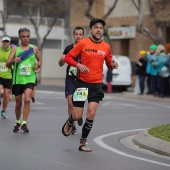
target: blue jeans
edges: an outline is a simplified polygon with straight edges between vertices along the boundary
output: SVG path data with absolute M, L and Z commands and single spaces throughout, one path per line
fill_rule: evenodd
M 158 76 L 152 76 L 152 80 L 153 92 L 155 94 L 157 94 L 159 90 L 158 81 Z
M 151 75 L 149 74 L 147 74 L 147 82 L 148 90 L 148 94 L 152 94 L 153 92 L 153 88 L 152 84 Z
M 139 81 L 140 93 L 143 94 L 144 93 L 145 83 L 145 76 L 143 75 L 139 75 L 138 77 Z
M 164 90 L 163 92 L 164 88 L 164 81 L 162 77 L 160 76 L 158 76 L 158 87 L 159 87 L 158 91 L 159 95 L 163 95 L 162 96 L 164 95 Z

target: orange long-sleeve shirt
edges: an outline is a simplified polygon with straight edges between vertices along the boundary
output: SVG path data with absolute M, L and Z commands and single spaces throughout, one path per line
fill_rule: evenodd
M 86 73 L 82 72 L 79 73 L 79 79 L 81 79 L 83 81 L 90 83 L 102 83 L 103 69 L 103 64 L 105 59 L 106 63 L 106 64 L 109 68 L 111 61 L 112 63 L 112 59 L 110 47 L 107 43 L 102 40 L 101 42 L 97 43 L 92 41 L 91 38 L 87 37 L 89 38 L 85 38 L 77 43 L 74 47 L 69 53 L 72 57 L 76 57 L 80 55 L 80 63 L 86 66 L 89 70 L 90 71 Z M 64 62 L 68 62 L 69 59 L 67 58 L 67 54 L 64 60 L 66 61 Z M 75 63 L 74 64 L 75 66 Z

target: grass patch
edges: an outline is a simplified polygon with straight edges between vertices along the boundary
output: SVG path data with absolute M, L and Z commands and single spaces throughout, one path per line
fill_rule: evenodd
M 148 130 L 148 134 L 149 134 L 157 138 L 170 142 L 170 124 L 166 124 L 168 125 L 163 125 L 155 127 L 153 127 Z

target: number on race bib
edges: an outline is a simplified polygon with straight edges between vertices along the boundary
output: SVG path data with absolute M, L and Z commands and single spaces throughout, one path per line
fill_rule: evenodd
M 76 76 L 77 75 L 77 68 L 76 67 L 70 66 L 69 73 L 70 76 L 73 76 L 72 73 Z M 72 72 L 72 73 L 71 73 Z
M 86 101 L 86 100 L 88 96 L 88 88 L 77 88 L 74 93 L 73 97 L 73 101 Z
M 30 75 L 31 69 L 31 63 L 29 66 L 21 65 L 20 68 L 20 75 Z
M 6 63 L 0 63 L 0 72 L 7 72 L 8 71 L 8 67 L 6 67 Z

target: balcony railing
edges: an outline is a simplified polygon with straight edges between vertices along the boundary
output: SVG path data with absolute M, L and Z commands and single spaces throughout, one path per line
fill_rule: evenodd
M 31 22 L 29 18 L 30 17 L 25 17 L 17 15 L 10 15 L 7 20 L 7 23 L 18 23 L 27 24 L 31 24 Z M 41 20 L 41 25 L 48 25 L 48 23 L 52 21 L 52 18 L 48 17 L 43 17 Z M 59 26 L 64 27 L 64 19 L 60 18 L 58 18 L 55 24 L 55 26 Z M 38 17 L 32 16 L 33 20 L 34 18 L 35 23 L 37 23 L 38 25 L 40 18 Z

